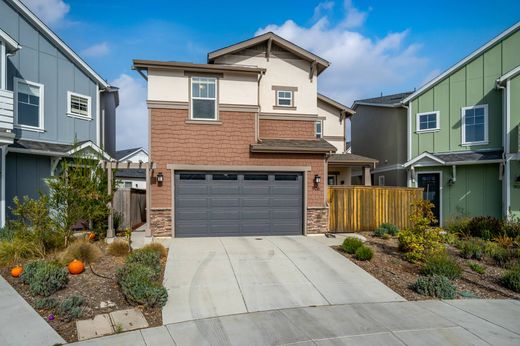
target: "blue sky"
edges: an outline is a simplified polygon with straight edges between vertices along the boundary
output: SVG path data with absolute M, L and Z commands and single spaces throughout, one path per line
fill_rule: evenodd
M 133 58 L 204 62 L 207 52 L 251 37 L 262 32 L 271 30 L 332 62 L 332 66 L 320 76 L 319 90 L 348 105 L 355 99 L 408 90 L 418 87 L 518 21 L 520 17 L 520 1 L 470 1 L 429 1 L 275 1 L 267 0 L 255 2 L 215 1 L 150 1 L 116 0 L 94 1 L 70 0 L 24 0 L 26 4 L 31 8 L 68 44 L 105 78 L 115 85 L 121 87 L 121 104 L 118 114 L 118 149 L 133 146 L 146 146 L 146 128 L 145 83 L 130 67 Z

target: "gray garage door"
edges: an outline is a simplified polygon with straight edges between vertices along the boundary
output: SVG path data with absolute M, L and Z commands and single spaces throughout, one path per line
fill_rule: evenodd
M 176 172 L 175 177 L 175 210 L 174 217 L 176 237 L 219 236 L 278 235 L 298 235 L 303 233 L 303 178 L 301 173 L 229 172 Z

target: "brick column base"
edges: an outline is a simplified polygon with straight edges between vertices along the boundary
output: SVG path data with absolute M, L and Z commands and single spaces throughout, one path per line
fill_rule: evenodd
M 328 208 L 307 208 L 307 234 L 313 234 L 324 233 L 328 232 Z
M 162 209 L 150 209 L 150 225 L 152 236 L 172 236 L 172 229 L 171 225 L 172 221 L 171 214 L 171 209 L 167 208 Z

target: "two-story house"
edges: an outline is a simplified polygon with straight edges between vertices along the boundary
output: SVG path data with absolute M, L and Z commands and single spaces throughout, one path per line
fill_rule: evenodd
M 408 108 L 407 163 L 403 166 L 407 168 L 409 185 L 423 187 L 425 191 L 425 197 L 433 201 L 436 206 L 435 210 L 441 224 L 451 218 L 462 215 L 486 215 L 501 217 L 520 212 L 520 173 L 518 139 L 518 127 L 520 120 L 519 98 L 520 94 L 518 73 L 520 69 L 520 23 L 517 23 L 403 100 L 403 104 Z
M 349 108 L 318 93 L 318 77 L 329 65 L 328 61 L 272 33 L 268 33 L 209 53 L 207 64 L 134 60 L 134 68 L 148 81 L 149 143 L 150 160 L 155 167 L 152 174 L 150 221 L 153 235 L 198 236 L 289 234 L 301 234 L 326 231 L 328 222 L 327 189 L 329 174 L 328 160 L 333 154 L 345 152 L 345 119 L 354 113 Z M 349 155 L 334 158 L 338 172 L 351 164 Z
M 54 174 L 62 158 L 68 157 L 78 150 L 100 152 L 108 158 L 107 154 L 115 154 L 115 111 L 119 101 L 117 88 L 112 87 L 102 78 L 20 1 L 16 0 L 0 0 L 0 103 L 1 185 L 0 226 L 5 224 L 6 213 L 15 195 L 20 198 L 24 196 L 37 197 L 39 191 L 46 192 L 46 185 L 44 179 Z M 100 148 L 104 148 L 107 153 L 103 153 Z

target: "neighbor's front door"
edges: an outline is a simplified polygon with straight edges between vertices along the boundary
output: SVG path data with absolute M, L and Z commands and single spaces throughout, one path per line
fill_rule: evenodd
M 433 213 L 440 224 L 441 221 L 440 218 L 440 189 L 441 185 L 440 178 L 440 173 L 417 173 L 417 186 L 424 189 L 423 194 L 423 199 L 431 201 L 434 205 Z

